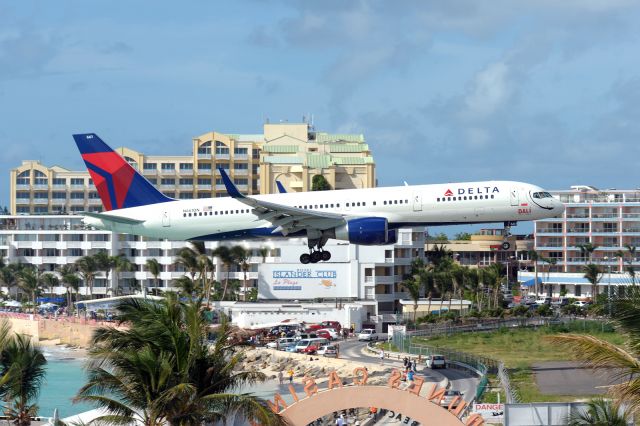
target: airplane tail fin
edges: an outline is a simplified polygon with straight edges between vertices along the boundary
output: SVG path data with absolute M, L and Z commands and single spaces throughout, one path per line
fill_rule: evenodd
M 76 143 L 100 197 L 105 211 L 127 208 L 172 201 L 174 200 L 166 196 L 159 191 L 145 178 L 134 169 L 131 165 L 112 149 L 94 133 L 72 135 Z

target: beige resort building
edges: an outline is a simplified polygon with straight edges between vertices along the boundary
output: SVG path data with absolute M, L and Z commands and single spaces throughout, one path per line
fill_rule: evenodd
M 277 192 L 276 180 L 280 181 L 288 192 L 311 191 L 313 176 L 322 174 L 334 189 L 367 188 L 376 186 L 375 163 L 363 134 L 335 134 L 316 131 L 309 123 L 266 123 L 261 134 L 232 134 L 211 132 L 192 138 L 192 154 L 164 156 L 149 155 L 124 147 L 116 149 L 129 163 L 168 196 L 180 199 L 204 198 L 227 196 L 218 168 L 224 169 L 241 191 L 250 194 L 264 194 Z M 22 164 L 10 171 L 10 214 L 51 214 L 63 212 L 102 211 L 102 204 L 86 170 L 74 171 L 58 166 L 46 166 L 35 160 L 25 160 Z M 76 150 L 69 136 L 69 150 Z M 116 142 L 105 139 L 110 145 Z

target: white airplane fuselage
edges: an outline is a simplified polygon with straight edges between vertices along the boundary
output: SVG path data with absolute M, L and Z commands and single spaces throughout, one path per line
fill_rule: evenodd
M 390 229 L 411 226 L 421 226 L 528 221 L 560 216 L 564 209 L 563 204 L 546 193 L 540 187 L 526 183 L 509 181 L 475 182 L 357 189 L 259 195 L 252 196 L 254 199 L 307 210 L 345 215 L 346 220 L 354 218 L 386 218 Z M 116 232 L 177 240 L 218 240 L 264 238 L 284 236 L 270 221 L 260 217 L 251 207 L 235 198 L 224 197 L 218 198 L 179 200 L 109 211 L 103 215 L 145 221 L 138 224 L 117 223 L 86 216 L 85 223 L 100 229 L 108 229 Z M 333 238 L 343 239 L 338 232 Z M 543 198 L 533 194 L 547 194 Z

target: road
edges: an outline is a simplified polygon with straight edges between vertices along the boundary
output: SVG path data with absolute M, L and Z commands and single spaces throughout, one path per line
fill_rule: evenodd
M 423 364 L 417 366 L 417 373 L 425 377 L 425 381 L 434 382 L 440 382 L 446 377 L 449 381 L 451 390 L 460 390 L 466 397 L 465 399 L 470 400 L 475 394 L 478 383 L 478 379 L 467 372 L 463 370 L 446 369 L 438 370 L 433 370 L 427 369 Z M 366 342 L 360 342 L 354 339 L 339 342 L 340 348 L 340 357 L 346 359 L 379 364 L 380 360 L 375 356 L 365 353 Z M 401 360 L 396 361 L 385 359 L 385 365 L 394 366 L 400 368 L 404 367 Z

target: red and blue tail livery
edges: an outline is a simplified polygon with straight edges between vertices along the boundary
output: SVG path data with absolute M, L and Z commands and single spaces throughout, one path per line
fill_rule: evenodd
M 145 178 L 141 175 L 126 161 L 95 134 L 77 134 L 73 136 L 103 204 L 104 210 L 108 211 L 126 208 L 136 207 L 166 202 L 175 200 L 166 196 L 159 191 Z

